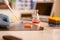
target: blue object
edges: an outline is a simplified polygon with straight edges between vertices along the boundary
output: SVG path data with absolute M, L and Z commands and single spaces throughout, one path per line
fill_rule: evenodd
M 35 9 L 36 2 L 32 0 L 31 1 L 31 9 Z
M 3 1 L 4 0 L 0 0 L 1 4 Z
M 7 15 L 1 14 L 0 15 L 0 29 L 3 28 L 4 28 L 8 29 L 9 23 L 10 25 L 9 17 Z
M 50 27 L 60 27 L 60 25 L 49 24 Z
M 23 2 L 23 0 L 19 0 L 19 2 Z

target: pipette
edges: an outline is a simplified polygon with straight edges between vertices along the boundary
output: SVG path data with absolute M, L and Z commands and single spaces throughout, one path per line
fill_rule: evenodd
M 9 5 L 9 4 L 8 0 L 4 0 L 5 3 L 8 7 L 14 16 L 17 21 L 19 21 L 19 18 L 16 16 L 14 11 L 13 11 Z

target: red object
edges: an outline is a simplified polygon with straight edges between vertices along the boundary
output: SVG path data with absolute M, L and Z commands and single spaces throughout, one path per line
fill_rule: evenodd
M 41 22 L 39 20 L 35 20 L 31 22 L 34 24 L 39 24 Z
M 39 22 L 34 22 L 36 21 L 32 22 L 34 24 L 39 24 Z
M 26 24 L 25 23 L 24 28 L 32 28 L 32 25 L 30 24 Z

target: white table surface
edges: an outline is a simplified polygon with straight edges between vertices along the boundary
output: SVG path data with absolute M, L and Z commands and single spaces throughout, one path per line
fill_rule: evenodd
M 2 40 L 2 36 L 5 35 L 11 35 L 16 37 L 21 38 L 24 40 L 52 40 L 52 32 L 48 31 L 50 32 L 46 31 L 47 32 L 41 31 L 0 31 L 0 40 Z
M 41 23 L 42 26 L 44 26 L 45 29 L 42 31 L 0 31 L 0 40 L 4 40 L 2 38 L 3 35 L 10 35 L 15 36 L 19 38 L 22 38 L 24 40 L 60 40 L 60 29 L 51 29 L 50 26 L 49 28 L 47 23 Z M 43 25 L 43 24 L 44 24 L 45 25 Z

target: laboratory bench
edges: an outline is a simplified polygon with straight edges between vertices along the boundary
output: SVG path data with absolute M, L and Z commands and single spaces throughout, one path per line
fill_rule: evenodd
M 17 21 L 19 22 L 10 23 L 10 25 L 6 28 L 8 29 L 0 29 L 0 31 L 39 31 L 50 30 L 54 30 L 55 29 L 60 30 L 60 27 L 57 27 L 49 26 L 49 23 L 47 22 L 41 22 L 37 25 L 35 25 L 30 21 Z M 26 26 L 27 26 L 27 27 L 26 28 Z
M 10 31 L 0 31 L 0 40 L 4 40 L 2 38 L 2 36 L 7 35 L 11 35 L 16 37 L 21 38 L 24 40 L 60 40 L 60 29 L 56 29 L 51 27 L 49 27 L 48 23 L 44 22 L 40 22 L 40 24 L 43 28 L 44 26 L 44 30 L 35 31 L 37 30 L 33 31 L 19 31 L 20 29 L 20 25 L 19 27 L 20 23 L 21 22 L 19 22 L 11 24 L 10 29 L 11 27 Z M 13 31 L 12 32 L 12 30 L 13 30 Z
M 25 22 L 18 22 L 10 24 L 9 29 L 11 31 L 39 31 L 39 28 L 40 26 L 38 27 L 37 25 L 33 25 L 32 23 L 28 21 L 23 21 Z M 45 28 L 46 26 L 47 28 L 49 27 L 45 25 L 47 25 L 47 23 L 42 22 L 38 25 L 40 25 L 43 27 Z M 24 24 L 27 24 L 31 26 L 33 28 L 27 28 L 23 27 L 26 25 Z M 45 26 L 43 26 L 43 25 L 44 25 Z
M 18 22 L 10 24 L 9 29 L 9 31 L 42 31 L 47 30 L 52 30 L 56 29 L 60 30 L 60 27 L 55 27 L 49 26 L 48 22 L 41 22 L 40 21 L 39 26 L 35 25 L 33 25 L 31 21 L 23 21 L 25 22 L 20 22 L 22 23 Z M 31 28 L 24 28 L 25 23 L 26 24 L 29 24 L 33 27 Z M 43 27 L 42 30 L 40 30 L 40 27 Z
M 31 30 L 33 31 L 27 30 L 28 31 L 24 30 L 19 30 L 21 29 L 20 26 L 20 22 L 15 22 L 17 23 L 11 23 L 10 28 L 9 30 L 5 31 L 0 31 L 0 40 L 3 40 L 2 36 L 7 35 L 11 35 L 16 37 L 21 38 L 24 40 L 60 40 L 60 29 L 59 28 L 49 27 L 48 23 L 46 22 L 40 22 L 40 24 L 43 28 L 44 26 L 44 30 L 37 30 L 39 31 L 35 30 Z M 25 20 L 25 22 L 26 22 L 26 21 Z M 28 22 L 29 22 L 29 21 L 28 20 Z

